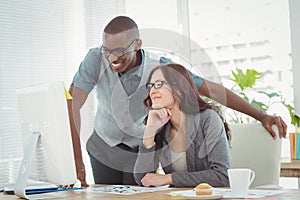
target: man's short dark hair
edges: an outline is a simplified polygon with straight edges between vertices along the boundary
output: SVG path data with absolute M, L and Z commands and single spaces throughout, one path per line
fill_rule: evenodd
M 110 34 L 117 34 L 126 31 L 133 30 L 137 30 L 137 34 L 138 32 L 138 27 L 134 20 L 126 16 L 118 16 L 114 18 L 106 25 L 106 26 L 104 30 L 105 33 Z

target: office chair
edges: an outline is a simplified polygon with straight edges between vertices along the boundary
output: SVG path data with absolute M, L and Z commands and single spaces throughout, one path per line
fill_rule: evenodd
M 263 188 L 272 188 L 276 189 L 280 188 L 279 184 L 281 156 L 281 144 L 282 142 L 280 138 L 279 140 L 277 127 L 273 125 L 273 130 L 277 133 L 277 138 L 278 139 L 274 140 L 266 129 L 259 123 L 255 123 L 251 124 L 230 124 L 230 126 L 232 137 L 230 144 L 231 160 L 232 158 L 231 168 L 250 168 L 255 171 L 255 179 L 249 188 L 254 188 L 259 186 Z

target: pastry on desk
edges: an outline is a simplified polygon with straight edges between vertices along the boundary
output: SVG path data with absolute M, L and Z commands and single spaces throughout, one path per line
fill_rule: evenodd
M 212 188 L 214 188 L 210 185 L 206 183 L 200 183 L 202 184 L 198 184 L 194 189 L 195 191 L 197 196 L 212 195 L 212 191 L 213 193 Z

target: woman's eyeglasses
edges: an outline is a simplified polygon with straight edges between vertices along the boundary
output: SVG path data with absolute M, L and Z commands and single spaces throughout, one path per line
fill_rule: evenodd
M 156 81 L 153 83 L 147 83 L 146 86 L 147 91 L 148 91 L 149 93 L 153 86 L 156 90 L 157 89 L 161 88 L 164 84 L 171 84 L 164 81 L 158 81 L 160 80 Z
M 133 40 L 126 48 L 119 48 L 112 50 L 110 50 L 106 49 L 102 44 L 101 48 L 101 52 L 105 57 L 109 57 L 112 54 L 116 56 L 116 57 L 120 57 L 124 55 L 125 53 L 129 52 L 128 50 L 137 39 Z

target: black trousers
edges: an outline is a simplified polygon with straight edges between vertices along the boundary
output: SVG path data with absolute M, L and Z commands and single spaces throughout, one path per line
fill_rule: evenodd
M 134 179 L 133 175 L 133 171 L 138 152 L 138 147 L 132 149 L 128 146 L 124 144 L 120 144 L 116 146 L 111 147 L 107 144 L 99 137 L 95 131 L 94 132 L 87 142 L 87 148 L 90 159 L 95 184 L 120 184 L 135 185 L 137 184 Z

